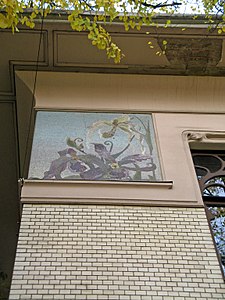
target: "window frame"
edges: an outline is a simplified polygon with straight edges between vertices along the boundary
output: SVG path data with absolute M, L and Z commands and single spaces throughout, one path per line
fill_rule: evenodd
M 185 133 L 189 146 L 190 153 L 192 160 L 192 166 L 194 167 L 193 157 L 192 153 L 197 154 L 203 153 L 204 155 L 209 154 L 224 154 L 225 157 L 225 132 L 205 132 L 193 131 L 195 132 L 186 131 Z M 218 196 L 203 196 L 204 187 L 204 183 L 201 187 L 199 184 L 199 190 L 200 190 L 209 227 L 216 253 L 221 271 L 222 277 L 225 282 L 225 265 L 222 261 L 222 257 L 220 253 L 216 244 L 212 227 L 211 222 L 214 218 L 210 212 L 208 208 L 209 206 L 216 207 L 220 206 L 225 207 L 225 196 L 220 197 Z M 225 173 L 221 176 L 225 177 Z M 198 182 L 199 183 L 198 177 L 196 178 Z M 194 170 L 196 175 L 196 171 Z M 225 161 L 224 164 L 225 166 Z M 215 174 L 218 175 L 220 174 Z

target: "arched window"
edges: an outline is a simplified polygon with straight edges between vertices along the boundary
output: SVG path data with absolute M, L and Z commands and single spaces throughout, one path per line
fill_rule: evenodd
M 192 156 L 199 184 L 202 194 L 203 199 L 206 207 L 207 214 L 218 253 L 224 275 L 225 277 L 225 151 L 192 151 Z

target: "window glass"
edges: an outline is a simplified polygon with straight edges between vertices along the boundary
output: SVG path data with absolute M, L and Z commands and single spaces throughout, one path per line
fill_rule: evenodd
M 219 255 L 221 259 L 221 262 L 224 274 L 225 276 L 225 206 L 212 206 L 208 205 L 207 208 L 210 212 L 212 216 L 211 220 L 210 221 L 212 231 L 217 249 L 218 249 Z
M 221 266 L 225 277 L 225 155 L 224 151 L 221 152 L 211 151 L 193 152 L 192 155 L 197 177 L 198 179 L 204 202 L 205 202 L 206 207 L 212 234 L 214 238 L 215 244 L 218 252 Z
M 219 153 L 213 151 L 211 152 L 193 152 L 192 155 L 195 168 L 197 177 L 198 178 L 203 197 L 225 197 L 225 156 L 224 152 Z
M 155 140 L 152 120 L 151 115 L 143 114 L 124 114 L 120 113 L 86 112 L 54 112 L 41 111 L 37 112 L 31 156 L 29 171 L 29 179 L 88 180 L 105 180 L 128 181 L 156 181 L 161 180 L 161 174 Z

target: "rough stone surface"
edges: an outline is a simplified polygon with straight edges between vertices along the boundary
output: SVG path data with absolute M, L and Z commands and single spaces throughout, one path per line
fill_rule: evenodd
M 172 67 L 184 69 L 188 74 L 188 72 L 193 74 L 195 73 L 199 74 L 203 73 L 207 73 L 208 69 L 216 67 L 221 59 L 222 49 L 222 39 L 202 38 L 195 38 L 168 38 L 166 48 L 166 56 L 170 63 Z M 159 44 L 162 45 L 164 39 L 160 38 L 159 40 Z
M 203 208 L 172 208 L 72 205 L 32 205 L 26 204 L 23 209 L 23 213 L 10 296 L 9 300 L 42 299 L 114 299 L 140 300 L 177 299 L 224 299 L 225 286 Z

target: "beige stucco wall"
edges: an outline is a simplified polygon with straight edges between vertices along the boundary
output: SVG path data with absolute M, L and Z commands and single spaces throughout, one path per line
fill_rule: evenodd
M 188 142 L 188 133 L 211 133 L 212 137 L 199 142 L 200 148 L 204 149 L 207 145 L 211 144 L 215 149 L 223 147 L 225 141 L 224 137 L 225 119 L 225 115 L 205 114 L 191 114 L 157 113 L 153 113 L 153 116 L 160 161 L 163 176 L 161 182 L 154 184 L 146 182 L 142 184 L 138 183 L 113 182 L 115 183 L 97 181 L 91 182 L 43 181 L 35 181 L 26 180 L 22 192 L 21 198 L 24 203 L 38 202 L 83 203 L 105 203 L 129 205 L 147 205 L 170 206 L 203 206 L 201 195 L 192 161 L 191 155 Z M 215 133 L 219 134 L 214 140 L 213 137 Z
M 115 185 L 88 184 L 84 185 L 75 184 L 74 187 L 70 185 L 61 185 L 57 189 L 57 193 L 54 193 L 56 186 L 36 182 L 37 194 L 34 189 L 34 183 L 25 183 L 22 194 L 22 200 L 26 202 L 33 200 L 49 198 L 45 190 L 52 191 L 48 193 L 55 200 L 59 194 L 63 201 L 63 195 L 70 201 L 84 201 L 93 203 L 97 199 L 109 200 L 113 203 L 133 204 L 136 200 L 140 204 L 167 205 L 203 206 L 192 162 L 187 139 L 187 132 L 208 132 L 221 133 L 225 131 L 224 103 L 225 85 L 224 78 L 208 77 L 155 76 L 145 75 L 107 74 L 101 74 L 50 72 L 37 72 L 37 84 L 35 88 L 36 109 L 103 111 L 137 112 L 152 113 L 153 118 L 163 177 L 163 181 L 173 182 L 170 187 L 144 185 L 137 190 L 137 186 Z M 17 76 L 24 84 L 32 92 L 35 73 L 26 71 L 18 71 Z M 27 139 L 25 133 L 28 127 L 25 118 L 21 125 L 20 144 L 23 158 L 23 147 Z M 23 90 L 18 89 L 18 111 L 24 110 Z M 218 145 L 224 143 L 224 138 L 217 140 Z M 114 193 L 110 193 L 113 187 Z M 203 142 L 202 148 L 206 147 Z M 210 143 L 215 141 L 207 141 Z
M 38 72 L 36 80 L 35 90 L 36 106 L 38 109 L 43 108 L 54 109 L 52 108 L 65 109 L 112 110 L 153 111 L 173 112 L 210 113 L 224 113 L 225 109 L 224 105 L 225 81 L 224 77 L 178 76 L 154 75 L 144 75 L 81 73 L 59 72 Z M 27 71 L 16 71 L 17 77 L 23 81 L 32 92 L 34 89 L 35 72 Z
M 211 133 L 211 138 L 201 141 L 197 141 L 200 149 L 204 149 L 210 145 L 216 149 L 224 148 L 224 143 L 225 115 L 201 114 L 183 114 L 161 113 L 153 113 L 154 123 L 161 167 L 163 175 L 162 182 L 154 183 L 148 183 L 104 182 L 89 182 L 48 181 L 38 181 L 26 180 L 22 190 L 21 199 L 24 203 L 41 203 L 46 202 L 50 203 L 54 202 L 63 203 L 99 203 L 137 205 L 181 206 L 203 206 L 201 195 L 192 161 L 188 139 L 188 133 Z M 214 134 L 218 134 L 217 138 L 213 138 Z

